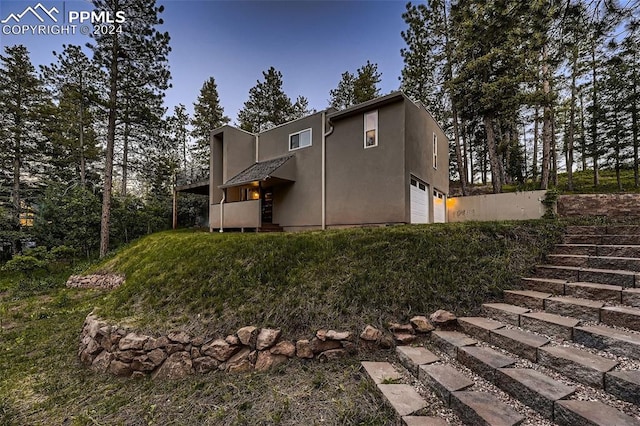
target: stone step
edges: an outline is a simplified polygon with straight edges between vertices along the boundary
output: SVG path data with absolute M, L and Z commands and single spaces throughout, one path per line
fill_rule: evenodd
M 427 404 L 426 400 L 410 385 L 406 384 L 377 384 L 377 386 L 390 406 L 397 412 L 400 417 L 411 415 L 425 408 Z
M 640 235 L 620 234 L 601 235 L 599 239 L 598 245 L 640 245 Z
M 520 319 L 521 327 L 526 329 L 532 331 L 547 335 L 555 336 L 567 340 L 573 340 L 573 328 L 580 324 L 580 320 L 570 317 L 563 316 L 546 312 L 531 312 L 520 315 Z
M 504 301 L 509 304 L 520 306 L 534 310 L 540 310 L 544 309 L 544 300 L 552 296 L 552 294 L 537 291 L 525 290 L 505 290 L 503 293 Z
M 465 425 L 492 426 L 513 426 L 520 425 L 526 418 L 492 394 L 484 392 L 461 391 L 459 392 L 454 392 L 451 397 L 452 402 L 451 407 L 460 418 Z
M 419 366 L 433 363 L 439 361 L 440 358 L 424 347 L 400 346 L 396 346 L 396 352 L 400 361 L 407 370 L 417 377 L 419 376 Z
M 507 393 L 516 398 L 544 416 L 549 419 L 553 419 L 554 403 L 559 400 L 566 398 L 576 391 L 575 387 L 568 386 L 553 379 L 536 370 L 520 368 L 504 368 L 497 370 L 496 377 L 496 385 Z
M 585 268 L 619 270 L 632 271 L 636 272 L 640 271 L 640 258 L 601 256 L 575 255 L 570 254 L 552 254 L 547 256 L 547 260 L 551 265 L 562 266 L 569 266 Z
M 605 307 L 600 310 L 600 321 L 605 324 L 613 326 L 622 327 L 633 330 L 640 331 L 640 308 L 621 306 L 611 306 L 609 307 Z
M 540 278 L 522 278 L 521 282 L 524 288 L 528 290 L 550 293 L 556 295 L 563 295 L 565 291 L 565 285 L 567 281 L 562 279 Z
M 480 376 L 491 382 L 495 382 L 495 371 L 498 369 L 513 366 L 517 361 L 516 359 L 503 354 L 497 350 L 487 347 L 468 346 L 459 349 L 457 358 L 459 362 L 472 370 Z
M 566 296 L 561 297 L 551 297 L 545 300 L 545 311 L 551 313 L 555 314 L 587 321 L 593 321 L 598 322 L 600 319 L 600 309 L 604 306 L 604 302 L 577 298 Z
M 598 254 L 597 248 L 598 246 L 594 244 L 557 244 L 554 249 L 554 254 L 582 255 L 590 255 L 594 256 Z
M 640 235 L 640 225 L 608 225 L 606 228 L 606 235 L 622 235 L 635 236 Z
M 565 234 L 562 238 L 562 244 L 600 244 L 602 235 L 579 234 Z
M 403 416 L 402 419 L 404 425 L 409 426 L 448 426 L 451 424 L 444 419 L 438 417 L 418 416 Z
M 574 283 L 568 283 L 565 287 L 565 295 L 577 298 L 580 298 L 596 300 L 620 303 L 622 299 L 621 299 L 623 287 L 614 285 L 583 282 L 576 282 Z
M 429 387 L 444 401 L 446 406 L 450 408 L 451 402 L 451 393 L 467 389 L 476 383 L 467 377 L 448 364 L 432 364 L 430 365 L 424 365 L 420 366 L 420 381 L 424 384 Z
M 561 426 L 591 425 L 600 426 L 640 426 L 640 421 L 631 417 L 620 411 L 599 401 L 562 400 L 555 403 L 554 412 L 554 422 Z
M 599 256 L 626 257 L 631 258 L 640 258 L 640 245 L 601 245 L 597 247 L 595 254 Z
M 584 267 L 589 267 L 588 263 L 589 257 L 588 255 L 559 254 L 549 254 L 546 259 L 549 265 L 561 266 Z
M 605 374 L 605 390 L 619 398 L 633 403 L 640 406 L 640 371 L 636 370 L 622 370 L 620 371 L 610 371 Z
M 458 319 L 458 324 L 465 333 L 484 341 L 489 341 L 490 337 L 491 331 L 497 329 L 504 327 L 504 324 L 498 321 L 482 317 L 462 317 Z
M 589 282 L 616 285 L 624 287 L 635 287 L 635 277 L 637 273 L 633 271 L 617 270 L 589 268 L 583 268 L 571 266 L 543 265 L 536 265 L 536 277 L 541 278 L 546 278 L 563 279 L 569 282 Z
M 478 342 L 477 341 L 462 333 L 454 331 L 447 331 L 437 330 L 430 333 L 430 339 L 432 343 L 445 353 L 454 358 L 457 356 L 457 349 L 460 347 L 474 345 Z
M 607 233 L 607 226 L 585 225 L 568 225 L 565 230 L 566 234 L 575 235 L 603 235 Z
M 613 369 L 618 363 L 617 361 L 590 353 L 584 350 L 572 347 L 552 346 L 546 346 L 538 349 L 538 363 L 557 371 L 570 378 L 580 383 L 599 388 L 604 388 L 604 381 L 605 373 Z
M 598 325 L 596 326 L 578 326 L 574 328 L 573 337 L 575 342 L 583 345 L 601 350 L 605 350 L 613 354 L 631 358 L 640 359 L 640 334 L 638 333 L 620 330 L 605 326 Z
M 516 329 L 501 328 L 492 331 L 490 343 L 494 345 L 502 348 L 512 353 L 523 357 L 533 362 L 537 362 L 537 352 L 538 348 L 546 345 L 549 341 L 546 337 L 540 336 L 529 332 Z
M 482 310 L 483 314 L 495 320 L 505 323 L 517 326 L 520 326 L 520 315 L 531 311 L 529 309 L 504 303 L 486 303 L 482 305 Z
M 622 294 L 622 304 L 636 307 L 640 307 L 640 288 L 629 288 L 623 290 L 621 296 Z
M 360 363 L 371 379 L 377 384 L 396 381 L 402 379 L 402 375 L 393 367 L 393 365 L 387 362 L 374 362 L 364 361 Z

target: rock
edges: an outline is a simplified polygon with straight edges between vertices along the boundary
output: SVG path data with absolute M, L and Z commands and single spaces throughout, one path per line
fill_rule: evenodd
M 120 341 L 122 337 L 116 333 L 112 333 L 107 336 L 103 337 L 103 338 L 100 344 L 106 350 L 112 352 L 118 349 L 119 341 Z
M 148 352 L 147 357 L 156 367 L 163 363 L 167 356 L 166 352 L 161 349 L 157 348 L 159 349 L 155 349 L 150 352 Z
M 434 330 L 434 327 L 425 316 L 415 316 L 409 320 L 416 332 L 423 333 L 427 333 Z
M 324 362 L 339 359 L 345 358 L 347 355 L 347 351 L 343 349 L 332 349 L 334 350 L 329 350 L 321 353 L 318 357 L 321 362 Z
M 142 350 L 149 339 L 149 336 L 140 335 L 133 333 L 129 333 L 119 341 L 119 350 L 127 350 L 131 349 L 136 350 Z
M 245 361 L 250 364 L 248 360 L 251 351 L 249 347 L 244 347 L 231 357 L 226 363 L 226 369 L 230 370 L 245 362 Z
M 408 324 L 390 323 L 389 326 L 389 330 L 390 330 L 395 333 L 398 333 L 413 334 L 414 332 L 413 326 L 410 324 Z
M 352 336 L 353 335 L 349 332 L 345 331 L 344 332 L 340 332 L 333 330 L 329 330 L 326 334 L 326 339 L 331 340 L 340 341 L 351 340 Z
M 193 346 L 197 346 L 199 347 L 203 345 L 205 341 L 205 340 L 204 336 L 197 336 L 192 338 L 191 343 Z
M 91 369 L 98 372 L 102 373 L 106 372 L 109 367 L 110 363 L 114 360 L 114 355 L 109 352 L 103 351 L 95 357 L 91 365 Z
M 364 330 L 361 334 L 360 337 L 362 340 L 374 342 L 378 341 L 382 335 L 382 332 L 376 328 L 370 325 L 367 325 Z
M 159 348 L 164 348 L 168 345 L 170 344 L 170 340 L 165 336 L 161 336 L 161 337 L 156 339 L 154 338 L 150 338 L 147 342 L 144 347 L 144 349 L 148 351 L 153 350 Z
M 132 371 L 129 363 L 125 363 L 117 360 L 115 360 L 110 363 L 109 367 L 109 371 L 113 374 L 117 376 L 127 377 L 131 375 Z
M 178 331 L 180 332 L 173 332 L 169 333 L 168 338 L 170 340 L 185 345 L 190 343 L 191 338 L 187 333 L 183 331 Z
M 258 335 L 256 343 L 256 350 L 263 350 L 269 348 L 275 344 L 279 338 L 281 334 L 281 330 L 277 329 L 262 329 Z
M 256 350 L 252 350 L 254 351 L 251 351 L 248 357 L 248 359 L 252 365 L 254 365 L 257 359 L 258 353 L 258 351 Z
M 342 348 L 340 342 L 336 341 L 326 340 L 327 341 L 322 341 L 315 336 L 310 342 L 310 346 L 313 353 L 316 354 L 329 350 Z
M 238 337 L 234 335 L 228 335 L 225 339 L 226 342 L 231 345 L 239 345 L 240 343 L 240 341 Z
M 220 364 L 220 362 L 214 358 L 206 356 L 202 357 L 196 358 L 191 362 L 196 373 L 203 374 L 207 373 L 217 368 Z
M 222 339 L 216 339 L 210 343 L 203 346 L 201 350 L 202 353 L 207 356 L 211 356 L 222 362 L 226 361 L 234 355 L 239 349 L 239 347 L 230 345 Z
M 304 339 L 302 340 L 298 340 L 296 343 L 296 354 L 298 358 L 309 359 L 314 357 L 314 354 L 311 348 L 311 346 L 309 340 Z
M 145 353 L 146 352 L 142 351 L 126 350 L 128 351 L 116 351 L 114 354 L 116 360 L 128 363 L 132 362 L 134 358 L 138 357 L 145 354 Z
M 452 313 L 448 311 L 444 310 L 438 310 L 430 315 L 430 320 L 433 325 L 443 327 L 454 325 L 457 321 L 457 317 Z
M 415 341 L 417 337 L 413 334 L 397 332 L 394 332 L 394 339 L 398 342 L 402 344 L 409 344 Z
M 258 371 L 265 371 L 282 364 L 287 361 L 287 357 L 283 355 L 276 355 L 272 354 L 268 351 L 260 351 L 256 360 L 255 369 Z
M 148 377 L 147 376 L 144 372 L 140 371 L 133 371 L 131 378 L 134 379 L 138 380 L 141 379 Z
M 176 352 L 168 357 L 153 375 L 153 379 L 177 379 L 185 377 L 193 373 L 193 367 L 191 359 L 187 352 Z
M 243 345 L 251 347 L 252 349 L 255 348 L 257 338 L 259 331 L 256 327 L 252 326 L 247 326 L 240 329 L 236 333 L 240 341 Z
M 378 344 L 380 348 L 385 349 L 392 349 L 395 345 L 393 337 L 387 334 L 383 334 L 378 340 L 376 343 Z
M 135 371 L 148 372 L 153 371 L 156 366 L 153 362 L 149 360 L 147 356 L 142 356 L 135 359 L 131 362 L 131 369 Z
M 86 336 L 88 341 L 88 342 L 84 351 L 92 355 L 95 355 L 99 353 L 103 349 L 94 339 L 89 336 Z
M 286 356 L 290 358 L 296 355 L 296 346 L 290 341 L 281 341 L 274 346 L 270 348 L 270 352 L 275 355 L 282 355 Z
M 353 342 L 347 341 L 342 341 L 341 344 L 343 349 L 350 355 L 355 355 L 357 352 L 357 346 Z
M 324 329 L 321 329 L 316 332 L 316 337 L 322 341 L 324 341 L 327 339 L 327 335 L 326 337 L 328 331 Z
M 166 352 L 170 355 L 177 352 L 184 351 L 185 349 L 184 345 L 177 343 L 169 343 L 165 348 Z
M 194 359 L 201 357 L 202 354 L 198 348 L 192 347 L 190 351 L 191 358 Z

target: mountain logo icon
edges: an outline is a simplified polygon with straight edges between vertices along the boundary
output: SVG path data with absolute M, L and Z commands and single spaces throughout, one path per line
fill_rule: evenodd
M 28 6 L 24 11 L 18 14 L 12 13 L 8 17 L 1 21 L 2 24 L 6 24 L 12 20 L 16 23 L 20 22 L 22 18 L 29 14 L 31 14 L 42 23 L 46 22 L 43 16 L 45 16 L 49 18 L 55 23 L 59 22 L 55 14 L 59 14 L 59 10 L 55 7 L 48 9 L 39 3 L 34 7 Z

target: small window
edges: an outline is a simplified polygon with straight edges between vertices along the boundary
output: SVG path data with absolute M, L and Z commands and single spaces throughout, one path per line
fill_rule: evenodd
M 415 187 L 417 186 L 417 181 L 415 179 L 411 179 L 411 185 Z
M 289 135 L 289 150 L 294 150 L 310 146 L 312 145 L 312 129 L 308 129 L 295 133 Z
M 433 137 L 433 168 L 436 169 L 437 169 L 437 163 L 438 149 L 437 136 L 434 132 Z
M 371 112 L 364 115 L 364 149 L 374 147 L 378 145 L 378 110 Z
M 423 191 L 426 191 L 426 186 L 424 184 L 420 183 L 419 184 L 419 189 Z

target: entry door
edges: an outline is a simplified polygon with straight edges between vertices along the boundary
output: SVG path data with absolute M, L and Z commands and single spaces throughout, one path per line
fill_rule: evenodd
M 262 219 L 262 223 L 273 223 L 273 194 L 272 189 L 265 189 L 262 193 L 262 208 L 261 213 Z
M 441 191 L 434 190 L 433 193 L 434 215 L 434 223 L 446 223 L 446 197 Z
M 412 176 L 410 182 L 410 195 L 411 217 L 411 224 L 428 223 L 429 219 L 429 202 L 428 198 L 429 194 L 428 187 L 425 183 Z

